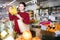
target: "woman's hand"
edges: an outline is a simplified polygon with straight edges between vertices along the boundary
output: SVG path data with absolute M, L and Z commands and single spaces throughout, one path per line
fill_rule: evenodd
M 15 15 L 21 20 L 23 20 L 23 19 L 19 14 Z

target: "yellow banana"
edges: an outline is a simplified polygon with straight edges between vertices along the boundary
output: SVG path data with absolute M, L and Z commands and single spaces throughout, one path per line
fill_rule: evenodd
M 17 10 L 16 6 L 13 6 L 9 8 L 9 12 L 13 15 L 16 15 L 17 14 Z

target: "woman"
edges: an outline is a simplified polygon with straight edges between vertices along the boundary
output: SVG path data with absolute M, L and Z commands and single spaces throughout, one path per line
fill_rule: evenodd
M 18 21 L 16 20 L 22 20 L 25 25 L 28 25 L 30 20 L 29 15 L 29 14 L 24 11 L 24 10 L 26 6 L 27 5 L 23 2 L 20 2 L 19 7 L 18 6 L 19 12 L 18 11 L 17 16 L 15 15 L 11 15 L 9 12 L 9 16 L 10 20 L 14 22 L 14 31 L 18 33 L 19 35 L 21 32 L 19 28 Z

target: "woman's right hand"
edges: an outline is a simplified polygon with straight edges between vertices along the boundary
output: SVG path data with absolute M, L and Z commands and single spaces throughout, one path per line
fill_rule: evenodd
M 5 9 L 6 9 L 7 12 L 9 12 L 9 8 L 13 6 L 9 5 L 6 5 Z

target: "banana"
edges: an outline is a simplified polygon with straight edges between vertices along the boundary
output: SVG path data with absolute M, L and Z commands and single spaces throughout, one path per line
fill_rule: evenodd
M 16 15 L 17 14 L 17 10 L 16 6 L 13 6 L 9 8 L 9 13 L 10 11 L 11 15 Z

